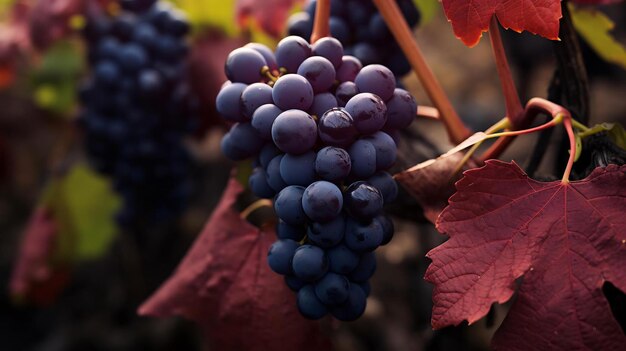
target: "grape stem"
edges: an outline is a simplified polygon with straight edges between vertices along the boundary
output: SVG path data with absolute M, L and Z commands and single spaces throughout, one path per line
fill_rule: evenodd
M 514 83 L 501 36 L 500 29 L 496 16 L 492 16 L 489 28 L 489 35 L 498 74 L 500 79 L 505 100 L 506 110 L 506 114 L 515 129 L 519 128 L 520 120 L 523 116 L 524 110 L 520 101 L 518 93 Z
M 322 38 L 330 36 L 330 30 L 329 26 L 330 18 L 330 0 L 318 0 L 316 6 L 314 23 L 312 33 L 310 39 L 310 43 L 313 44 L 318 40 Z
M 383 17 L 385 22 L 407 58 L 432 102 L 439 111 L 440 117 L 446 128 L 449 138 L 453 143 L 458 144 L 467 138 L 471 133 L 463 123 L 454 109 L 450 101 L 427 64 L 417 43 L 414 39 L 412 32 L 400 10 L 395 0 L 372 0 Z
M 261 199 L 254 202 L 244 209 L 240 214 L 240 218 L 242 219 L 246 219 L 255 211 L 261 208 L 266 207 L 273 207 L 273 204 L 271 200 L 267 199 Z
M 431 119 L 437 120 L 440 119 L 440 115 L 438 110 L 436 108 L 428 106 L 418 106 L 416 114 L 417 117 Z

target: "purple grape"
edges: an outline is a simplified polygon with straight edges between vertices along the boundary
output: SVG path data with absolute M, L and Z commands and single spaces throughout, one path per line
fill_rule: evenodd
M 302 198 L 302 206 L 306 214 L 312 221 L 319 222 L 329 222 L 338 216 L 341 211 L 343 204 L 343 197 L 340 189 L 332 183 L 325 181 L 317 181 L 308 186 L 305 191 Z
M 301 154 L 312 149 L 315 144 L 317 137 L 317 125 L 312 117 L 305 112 L 299 110 L 291 109 L 283 112 L 276 118 L 272 126 L 272 138 L 277 147 L 284 152 L 294 154 Z
M 354 81 L 358 73 L 359 73 L 363 66 L 360 60 L 353 56 L 344 55 L 341 60 L 341 64 L 337 70 L 336 75 L 337 80 L 341 82 Z
M 369 93 L 360 93 L 351 98 L 346 105 L 346 110 L 353 118 L 356 129 L 362 134 L 371 134 L 377 132 L 385 125 L 387 117 L 386 116 L 387 109 L 384 102 L 377 95 Z
M 216 98 L 216 108 L 218 112 L 224 119 L 235 122 L 243 122 L 247 120 L 243 113 L 240 102 L 241 96 L 247 85 L 242 83 L 230 83 L 223 86 Z
M 357 178 L 364 179 L 373 175 L 376 171 L 376 149 L 372 143 L 366 140 L 361 139 L 353 143 L 348 150 L 351 161 L 351 174 Z
M 326 305 L 335 305 L 343 303 L 348 299 L 350 286 L 348 279 L 344 276 L 333 273 L 327 273 L 322 279 L 315 284 L 315 293 L 319 300 Z
M 311 48 L 308 42 L 302 38 L 297 36 L 289 36 L 282 39 L 278 44 L 275 52 L 275 56 L 279 67 L 286 69 L 288 73 L 295 73 L 302 62 L 306 59 L 311 56 L 312 52 Z
M 297 109 L 305 111 L 309 109 L 313 103 L 314 95 L 313 89 L 310 83 L 302 76 L 295 74 L 288 74 L 279 78 L 274 85 L 272 92 L 274 104 L 283 110 L 293 109 Z
M 319 56 L 321 56 L 329 60 L 333 65 L 335 69 L 339 68 L 342 63 L 343 51 L 343 47 L 340 41 L 332 37 L 325 37 L 316 41 L 312 46 L 313 54 Z
M 314 97 L 313 103 L 309 111 L 313 116 L 321 117 L 324 113 L 332 108 L 338 107 L 337 100 L 333 94 L 328 92 L 324 93 L 316 94 Z
M 306 78 L 312 86 L 314 93 L 320 93 L 328 91 L 335 81 L 335 70 L 331 62 L 326 58 L 319 56 L 312 56 L 303 61 L 296 73 Z
M 278 65 L 276 61 L 276 58 L 272 50 L 265 45 L 258 43 L 248 43 L 243 47 L 252 49 L 256 51 L 262 55 L 265 59 L 266 63 L 270 70 L 278 70 Z
M 396 85 L 396 81 L 392 72 L 384 66 L 377 64 L 371 64 L 364 67 L 357 75 L 355 79 L 355 83 L 359 91 L 371 93 L 379 96 L 384 101 L 389 100 L 393 95 Z
M 276 273 L 284 275 L 291 274 L 293 270 L 292 267 L 292 260 L 295 252 L 299 245 L 296 241 L 286 239 L 288 240 L 280 240 L 273 243 L 268 252 L 267 257 L 268 263 L 271 269 Z
M 322 179 L 333 182 L 340 181 L 346 178 L 350 174 L 351 164 L 350 156 L 347 151 L 341 148 L 329 146 L 322 149 L 317 153 L 315 161 L 315 171 Z
M 322 277 L 328 270 L 328 260 L 324 251 L 320 247 L 305 244 L 296 249 L 292 262 L 292 266 L 294 274 L 298 278 L 308 282 L 314 281 Z
M 283 111 L 276 106 L 272 104 L 266 104 L 257 108 L 252 115 L 251 126 L 256 129 L 260 137 L 266 140 L 272 140 L 271 132 L 272 126 L 275 120 Z
M 346 147 L 353 143 L 357 137 L 358 133 L 354 125 L 353 118 L 342 108 L 333 108 L 325 113 L 321 118 L 319 122 L 319 135 L 321 140 L 326 144 L 332 146 Z
M 230 81 L 248 84 L 259 82 L 262 78 L 261 72 L 263 67 L 268 65 L 267 63 L 262 55 L 258 52 L 249 48 L 239 48 L 234 50 L 228 55 L 225 67 L 225 71 L 226 75 Z
M 249 120 L 251 119 L 256 109 L 263 105 L 273 103 L 272 94 L 272 87 L 264 83 L 253 83 L 245 88 L 242 93 L 240 98 L 241 108 L 243 115 Z
M 283 180 L 289 185 L 297 185 L 306 186 L 310 184 L 314 181 L 316 176 L 315 167 L 316 153 L 312 151 L 299 155 L 286 154 L 282 159 L 280 165 L 280 173 Z
M 384 128 L 401 129 L 408 127 L 416 117 L 417 109 L 417 103 L 414 97 L 405 90 L 396 88 L 394 91 L 393 95 L 386 104 L 387 108 L 387 121 Z
M 351 184 L 344 192 L 344 206 L 350 215 L 358 219 L 367 220 L 376 216 L 382 211 L 383 203 L 383 197 L 378 189 L 367 183 L 360 181 Z
M 335 96 L 337 100 L 338 105 L 342 107 L 346 106 L 347 102 L 359 93 L 358 89 L 354 83 L 355 82 L 347 81 L 340 84 L 337 88 L 335 92 Z

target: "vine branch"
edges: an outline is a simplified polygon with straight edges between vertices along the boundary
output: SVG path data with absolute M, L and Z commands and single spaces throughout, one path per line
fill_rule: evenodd
M 316 6 L 315 17 L 314 21 L 313 30 L 310 39 L 311 45 L 321 38 L 330 36 L 329 19 L 330 21 L 330 0 L 318 0 Z

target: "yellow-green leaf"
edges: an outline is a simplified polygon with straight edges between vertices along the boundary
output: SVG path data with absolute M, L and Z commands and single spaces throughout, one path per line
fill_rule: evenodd
M 186 14 L 190 22 L 194 27 L 211 26 L 220 27 L 227 35 L 235 35 L 238 31 L 235 19 L 235 0 L 168 0 L 181 10 Z
M 569 3 L 574 26 L 578 32 L 583 38 L 594 50 L 601 57 L 605 60 L 620 66 L 626 69 L 626 49 L 623 43 L 618 42 L 610 33 L 613 29 L 615 25 L 605 14 L 592 8 L 579 8 Z
M 44 198 L 53 212 L 56 220 L 59 225 L 59 233 L 55 260 L 66 262 L 75 262 L 99 258 L 106 253 L 118 233 L 118 228 L 115 221 L 115 216 L 121 205 L 121 200 L 113 191 L 109 181 L 83 164 L 79 164 L 74 166 L 63 176 L 52 181 Z
M 441 6 L 439 0 L 414 0 L 415 4 L 420 11 L 421 17 L 420 25 L 424 25 L 431 21 L 439 10 Z

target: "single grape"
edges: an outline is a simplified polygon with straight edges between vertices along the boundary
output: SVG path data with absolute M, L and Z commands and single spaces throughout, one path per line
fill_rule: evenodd
M 359 93 L 358 89 L 355 83 L 351 81 L 347 81 L 340 84 L 335 91 L 335 95 L 338 105 L 344 108 L 350 99 L 351 99 Z
M 304 192 L 302 199 L 302 206 L 306 214 L 312 221 L 319 222 L 329 222 L 338 216 L 343 206 L 343 199 L 341 191 L 337 186 L 332 183 L 325 181 L 317 181 L 308 186 Z
M 329 262 L 329 271 L 340 274 L 348 274 L 354 270 L 357 266 L 360 260 L 359 256 L 352 250 L 343 244 L 341 244 L 331 248 L 327 251 L 327 255 Z
M 289 224 L 284 221 L 279 219 L 279 221 L 276 227 L 276 234 L 279 239 L 289 239 L 294 240 L 299 242 L 303 239 L 306 234 L 305 226 L 301 225 L 293 225 Z
M 351 281 L 359 283 L 363 283 L 372 277 L 377 267 L 376 258 L 375 254 L 372 252 L 368 252 L 361 255 L 358 266 L 348 275 Z
M 394 232 L 394 226 L 393 222 L 389 217 L 384 215 L 380 215 L 373 220 L 378 221 L 381 226 L 383 233 L 383 239 L 381 243 L 381 245 L 385 245 L 387 244 L 392 240 Z
M 312 50 L 314 55 L 321 56 L 329 60 L 333 65 L 335 69 L 339 68 L 342 64 L 343 51 L 343 47 L 340 41 L 332 37 L 325 37 L 316 41 L 312 46 Z
M 345 107 L 347 112 L 352 116 L 356 129 L 362 134 L 371 134 L 377 132 L 385 125 L 387 118 L 387 109 L 384 102 L 377 95 L 370 93 L 360 93 L 351 98 L 347 103 Z
M 357 178 L 364 179 L 373 175 L 376 171 L 376 149 L 372 143 L 366 140 L 360 139 L 353 143 L 348 150 L 351 161 L 351 174 Z
M 303 111 L 293 109 L 282 112 L 275 120 L 272 126 L 272 138 L 277 147 L 284 152 L 295 154 L 301 154 L 312 149 L 317 139 L 317 125 L 314 120 L 310 115 Z
M 262 55 L 258 52 L 249 48 L 239 48 L 234 50 L 228 55 L 225 66 L 225 71 L 226 75 L 230 81 L 248 84 L 259 82 L 262 78 L 261 72 L 263 67 L 268 65 L 267 63 Z
M 389 203 L 395 200 L 397 196 L 398 192 L 398 187 L 396 182 L 390 174 L 384 171 L 380 171 L 375 174 L 371 177 L 367 179 L 367 182 L 380 191 L 383 198 L 385 204 Z
M 285 68 L 288 73 L 295 73 L 302 62 L 307 58 L 311 56 L 312 52 L 310 45 L 307 41 L 300 37 L 294 35 L 283 38 L 277 45 L 275 52 L 275 56 L 279 67 Z
M 359 59 L 353 56 L 344 55 L 341 60 L 341 64 L 337 70 L 336 77 L 339 82 L 343 82 L 354 81 L 357 75 L 363 66 Z
M 364 66 L 375 64 L 377 62 L 381 62 L 382 60 L 381 54 L 380 54 L 378 49 L 373 45 L 369 43 L 365 42 L 360 42 L 353 46 L 353 50 L 352 55 L 356 57 Z
M 270 199 L 274 197 L 275 191 L 271 188 L 267 182 L 267 175 L 264 169 L 260 167 L 256 167 L 253 171 L 249 179 L 249 186 L 253 193 L 259 197 L 264 198 Z
M 314 95 L 313 88 L 306 78 L 297 74 L 289 74 L 279 77 L 272 90 L 272 95 L 275 105 L 284 110 L 293 109 L 297 109 L 305 111 L 309 109 L 313 103 Z
M 338 17 L 331 16 L 329 22 L 329 27 L 332 37 L 337 38 L 341 42 L 349 42 L 351 37 L 350 29 L 345 21 Z
M 275 120 L 283 111 L 276 106 L 270 103 L 259 106 L 252 115 L 251 125 L 256 129 L 259 134 L 259 136 L 265 140 L 272 140 L 271 132 L 273 124 Z
M 294 255 L 293 254 L 292 266 L 295 276 L 302 280 L 309 282 L 315 281 L 326 274 L 328 267 L 328 260 L 324 251 L 320 248 L 316 246 L 305 244 L 297 248 Z
M 277 241 L 272 244 L 268 252 L 267 258 L 270 268 L 275 272 L 279 274 L 286 275 L 292 273 L 292 261 L 295 252 L 299 245 L 296 241 L 286 239 Z
M 350 173 L 351 167 L 351 163 L 350 156 L 347 151 L 341 148 L 329 146 L 322 149 L 317 153 L 315 161 L 315 171 L 322 179 L 333 182 L 340 181 L 347 177 Z
M 315 94 L 313 102 L 309 110 L 310 114 L 315 116 L 320 117 L 327 111 L 338 106 L 337 100 L 333 94 L 327 92 L 325 93 Z
M 328 312 L 326 307 L 317 297 L 315 293 L 314 285 L 304 285 L 298 292 L 297 299 L 297 303 L 298 309 L 303 316 L 309 319 L 316 320 L 321 318 L 325 316 Z
M 263 168 L 267 169 L 269 164 L 273 158 L 274 158 L 279 155 L 282 155 L 282 153 L 274 144 L 270 142 L 271 143 L 267 143 L 262 147 L 258 158 L 259 162 Z
M 378 96 L 384 101 L 389 100 L 393 95 L 396 85 L 396 81 L 392 72 L 384 66 L 377 64 L 371 64 L 364 67 L 357 75 L 355 82 L 359 91 L 372 93 Z
M 311 38 L 313 24 L 310 17 L 308 13 L 304 12 L 300 12 L 296 13 L 289 17 L 287 26 L 289 30 L 288 32 L 289 36 L 296 36 L 304 38 Z
M 375 13 L 370 19 L 368 26 L 370 37 L 374 42 L 384 43 L 389 40 L 392 36 L 385 22 L 385 21 L 380 13 Z
M 147 65 L 149 59 L 144 49 L 139 45 L 132 43 L 130 43 L 122 46 L 119 52 L 119 58 L 118 58 L 121 68 L 127 72 L 132 73 L 136 72 L 143 67 Z
M 394 164 L 396 160 L 397 154 L 397 149 L 396 144 L 392 137 L 385 133 L 380 131 L 366 137 L 363 139 L 370 142 L 375 147 L 376 151 L 376 166 L 378 170 L 382 170 L 390 168 Z
M 265 59 L 266 63 L 270 70 L 278 70 L 278 65 L 276 61 L 276 57 L 270 48 L 265 45 L 258 43 L 248 43 L 243 47 L 252 49 L 256 51 L 262 55 Z
M 218 112 L 224 119 L 235 122 L 243 122 L 247 120 L 243 113 L 240 102 L 241 96 L 247 85 L 242 83 L 231 83 L 222 87 L 216 98 L 216 108 Z
M 307 284 L 306 283 L 294 276 L 287 275 L 284 278 L 286 284 L 292 291 L 297 292 L 303 287 Z
M 333 64 L 326 58 L 319 56 L 312 56 L 303 61 L 296 73 L 306 78 L 313 89 L 313 93 L 320 93 L 328 91 L 335 81 L 335 70 Z
M 346 225 L 345 242 L 347 247 L 357 252 L 363 252 L 372 251 L 378 247 L 382 243 L 383 237 L 382 227 L 379 222 L 373 220 L 368 223 L 363 223 L 349 218 Z
M 387 110 L 387 121 L 384 128 L 400 129 L 407 128 L 415 118 L 417 111 L 417 103 L 414 97 L 410 93 L 405 90 L 396 88 L 390 100 L 386 102 Z
M 112 86 L 119 81 L 120 77 L 120 71 L 117 65 L 112 62 L 106 61 L 102 61 L 95 66 L 95 71 L 94 75 L 97 81 L 101 83 L 106 86 Z
M 309 241 L 310 240 L 315 244 L 323 248 L 327 248 L 335 246 L 343 239 L 345 230 L 345 218 L 342 216 L 337 216 L 334 220 L 324 223 L 320 223 L 314 222 L 308 226 L 307 233 Z
M 302 202 L 303 194 L 305 189 L 303 187 L 290 185 L 281 190 L 276 197 L 274 204 L 274 208 L 277 215 L 280 219 L 289 224 L 294 226 L 301 225 L 306 223 L 307 218 L 303 209 Z
M 273 103 L 272 94 L 272 87 L 266 84 L 262 83 L 254 83 L 247 86 L 243 91 L 241 95 L 240 101 L 241 105 L 241 110 L 243 114 L 247 119 L 251 119 L 254 113 L 260 106 Z
M 358 134 L 351 116 L 342 108 L 333 108 L 325 113 L 321 118 L 319 122 L 319 135 L 321 140 L 326 144 L 332 146 L 346 147 L 353 143 Z
M 281 177 L 288 185 L 299 185 L 306 186 L 312 183 L 316 179 L 315 167 L 316 153 L 312 151 L 299 155 L 286 154 L 281 160 L 280 169 Z
M 383 199 L 381 194 L 378 189 L 365 182 L 360 181 L 351 184 L 344 192 L 344 205 L 350 215 L 358 219 L 366 220 L 377 215 L 382 211 L 383 203 Z
M 280 173 L 280 162 L 283 156 L 282 154 L 274 157 L 269 163 L 266 170 L 267 176 L 267 182 L 274 191 L 279 192 L 287 186 L 283 179 L 281 178 Z
M 315 293 L 319 300 L 326 305 L 336 305 L 345 302 L 348 298 L 349 294 L 350 284 L 348 280 L 345 276 L 329 272 L 319 281 L 315 285 Z
M 356 284 L 350 284 L 349 296 L 345 303 L 336 306 L 331 308 L 330 313 L 336 318 L 341 321 L 352 321 L 357 319 L 364 313 L 366 305 L 366 296 L 362 289 Z
M 367 298 L 368 297 L 369 297 L 371 291 L 371 287 L 370 283 L 366 281 L 367 282 L 359 283 L 358 284 L 358 285 L 362 290 Z

